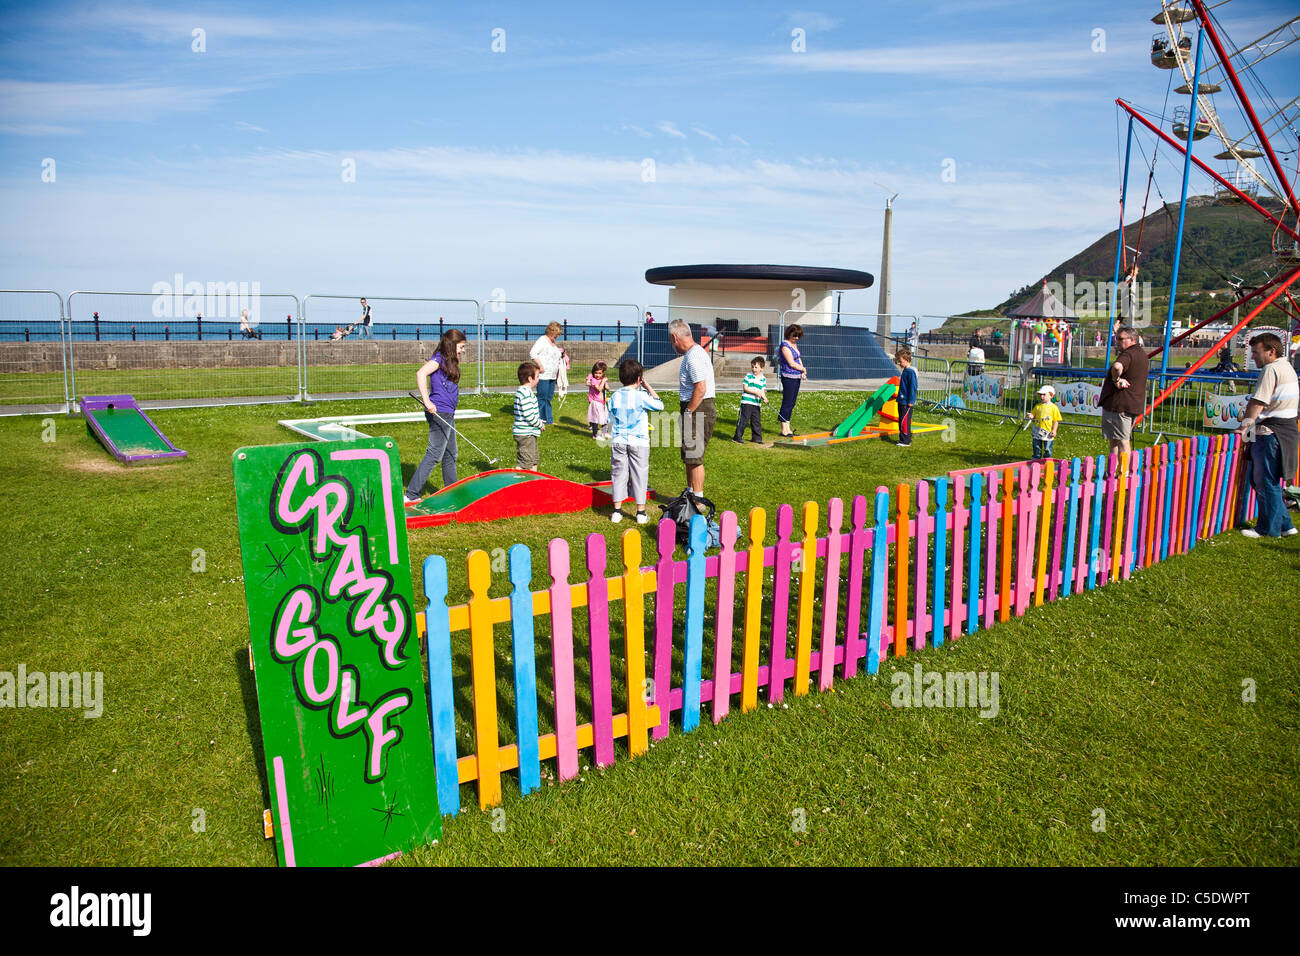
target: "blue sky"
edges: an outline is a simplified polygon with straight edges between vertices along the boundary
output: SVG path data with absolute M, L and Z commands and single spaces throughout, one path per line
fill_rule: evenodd
M 147 290 L 177 273 L 202 281 L 259 281 L 263 291 L 486 298 L 499 287 L 511 298 L 659 303 L 667 292 L 643 282 L 646 267 L 693 262 L 776 262 L 879 270 L 884 184 L 895 192 L 894 312 L 939 313 L 993 305 L 1114 226 L 1118 196 L 1117 95 L 1158 111 L 1169 79 L 1146 59 L 1157 3 L 937 2 L 820 4 L 806 9 L 770 3 L 538 4 L 53 4 L 5 6 L 0 14 L 0 196 L 8 226 L 0 243 L 0 283 L 6 288 Z M 1292 13 L 1285 3 L 1234 0 L 1217 13 L 1233 38 L 1243 43 Z M 1263 74 L 1275 96 L 1296 94 L 1299 49 L 1268 61 Z M 875 312 L 875 289 L 845 295 L 845 309 Z M 1176 174 L 1168 164 L 1160 179 L 1166 195 L 1177 196 Z M 41 181 L 45 159 L 55 160 L 55 182 Z M 791 51 L 796 28 L 805 34 L 806 51 Z M 493 30 L 504 30 L 504 52 L 493 52 Z M 1094 52 L 1096 30 L 1105 30 L 1105 51 Z M 355 164 L 355 182 L 342 181 L 348 160 Z

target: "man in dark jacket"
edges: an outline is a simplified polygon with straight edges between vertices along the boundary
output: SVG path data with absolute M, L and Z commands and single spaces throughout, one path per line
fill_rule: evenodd
M 1131 436 L 1134 420 L 1144 411 L 1149 363 L 1146 353 L 1139 345 L 1133 327 L 1123 325 L 1115 334 L 1118 351 L 1102 385 L 1099 402 L 1102 412 L 1102 434 L 1108 441 L 1111 454 L 1131 451 Z

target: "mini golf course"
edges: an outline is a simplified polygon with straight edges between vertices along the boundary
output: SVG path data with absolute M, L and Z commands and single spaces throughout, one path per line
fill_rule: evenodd
M 898 433 L 898 416 L 897 405 L 894 400 L 899 384 L 898 376 L 889 380 L 831 430 L 790 437 L 776 442 L 776 446 L 809 448 L 878 438 Z M 911 433 L 916 434 L 942 430 L 945 426 L 937 423 L 914 423 Z M 877 424 L 877 419 L 883 419 L 883 423 Z
M 563 514 L 612 505 L 611 481 L 580 483 L 533 471 L 513 469 L 495 469 L 467 477 L 447 486 L 407 509 L 406 528 L 413 529 L 459 523 L 482 522 L 534 514 Z M 654 499 L 654 491 L 648 491 L 648 497 Z

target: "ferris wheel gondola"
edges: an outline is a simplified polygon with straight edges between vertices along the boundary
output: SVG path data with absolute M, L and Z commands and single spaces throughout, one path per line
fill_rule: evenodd
M 1214 134 L 1226 148 L 1215 157 L 1235 165 L 1228 172 L 1235 178 L 1243 175 L 1256 184 L 1252 195 L 1263 193 L 1287 206 L 1292 204 L 1290 189 L 1273 182 L 1248 160 L 1268 156 L 1268 148 L 1257 140 L 1256 125 L 1267 138 L 1294 126 L 1298 120 L 1296 106 L 1300 98 L 1290 101 L 1259 124 L 1252 115 L 1252 132 L 1245 137 L 1233 137 L 1227 130 L 1210 96 L 1223 88 L 1221 80 L 1232 79 L 1235 84 L 1239 74 L 1252 72 L 1258 64 L 1300 40 L 1300 16 L 1293 16 L 1280 26 L 1268 31 L 1242 47 L 1222 46 L 1216 33 L 1213 51 L 1207 53 L 1208 65 L 1202 69 L 1195 85 L 1197 92 L 1197 121 L 1193 139 L 1200 140 Z M 1194 87 L 1190 37 L 1183 26 L 1198 20 L 1196 11 L 1201 10 L 1209 21 L 1210 15 L 1205 3 L 1165 2 L 1153 21 L 1165 25 L 1165 32 L 1152 38 L 1152 64 L 1162 69 L 1179 69 L 1184 81 L 1177 89 L 1180 94 L 1189 95 Z M 1187 141 L 1187 107 L 1177 107 L 1172 124 L 1175 137 Z M 1228 63 L 1214 61 L 1217 51 Z
M 1175 109 L 1172 125 L 1173 135 L 1182 140 L 1186 140 L 1188 133 L 1189 111 L 1188 107 L 1179 107 Z M 1210 135 L 1212 131 L 1212 125 L 1208 120 L 1198 116 L 1192 138 L 1196 141 L 1202 140 Z
M 1162 3 L 1162 10 L 1151 18 L 1151 22 L 1159 25 L 1167 22 L 1180 23 L 1187 23 L 1196 19 L 1195 11 L 1186 3 Z

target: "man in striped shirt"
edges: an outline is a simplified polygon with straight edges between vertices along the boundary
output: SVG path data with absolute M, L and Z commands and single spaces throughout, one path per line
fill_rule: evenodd
M 517 447 L 517 469 L 537 471 L 539 464 L 538 438 L 545 426 L 540 416 L 536 392 L 541 367 L 533 361 L 526 361 L 519 366 L 517 372 L 520 385 L 514 396 L 514 422 L 512 431 Z
M 1297 534 L 1282 498 L 1280 483 L 1284 475 L 1294 477 L 1298 443 L 1297 410 L 1300 405 L 1300 388 L 1295 370 L 1285 361 L 1283 344 L 1277 335 L 1267 332 L 1255 335 L 1250 341 L 1252 356 L 1260 371 L 1255 390 L 1248 400 L 1241 426 L 1242 439 L 1250 443 L 1251 483 L 1256 493 L 1257 513 L 1256 528 L 1244 528 L 1242 534 L 1251 538 L 1289 536 Z

